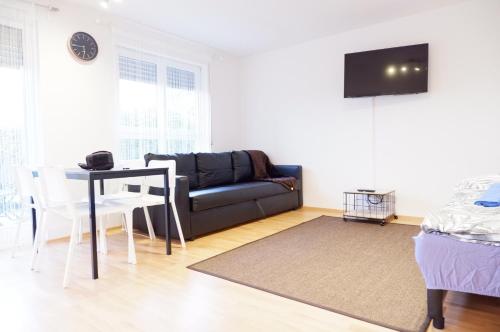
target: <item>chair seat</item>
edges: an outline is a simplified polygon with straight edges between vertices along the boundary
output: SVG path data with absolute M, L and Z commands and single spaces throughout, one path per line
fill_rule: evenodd
M 234 204 L 280 194 L 287 193 L 288 191 L 285 187 L 279 184 L 270 182 L 258 182 L 256 181 L 222 186 L 192 191 L 189 193 L 192 211 L 200 211 L 212 208 Z
M 105 204 L 109 204 L 116 203 L 125 205 L 131 207 L 136 208 L 150 206 L 163 205 L 165 201 L 163 196 L 154 195 L 148 194 L 140 194 L 138 196 L 130 195 L 128 198 L 126 194 L 121 198 L 115 198 L 105 199 L 101 201 Z M 138 194 L 132 192 L 129 194 Z
M 96 203 L 95 210 L 96 216 L 107 215 L 105 214 L 122 213 L 126 210 L 131 208 L 127 205 L 118 203 L 102 204 Z M 84 202 L 74 203 L 75 212 L 77 216 L 89 216 L 89 204 Z M 51 206 L 48 210 L 71 220 L 71 216 L 65 206 Z
M 103 203 L 108 202 L 114 200 L 129 199 L 133 198 L 133 199 L 141 197 L 144 194 L 137 192 L 122 191 L 117 193 L 112 194 L 108 194 L 96 196 L 96 202 Z

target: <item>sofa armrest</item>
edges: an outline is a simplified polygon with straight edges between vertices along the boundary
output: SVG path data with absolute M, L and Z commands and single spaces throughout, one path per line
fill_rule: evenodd
M 277 176 L 290 176 L 294 177 L 298 180 L 302 180 L 302 166 L 298 165 L 274 165 L 274 172 L 275 172 Z
M 299 206 L 300 208 L 303 204 L 303 187 L 302 166 L 300 165 L 274 165 L 274 168 L 272 176 L 291 176 L 297 178 L 296 190 L 298 194 Z

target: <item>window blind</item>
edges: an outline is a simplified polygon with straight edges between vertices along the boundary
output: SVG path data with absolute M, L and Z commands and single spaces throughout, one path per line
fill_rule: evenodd
M 20 29 L 1 24 L 0 25 L 0 66 L 4 67 L 15 68 L 20 68 L 23 63 L 23 46 L 22 29 Z
M 181 89 L 191 91 L 195 90 L 195 73 L 191 71 L 176 68 L 168 66 L 167 69 L 167 87 L 175 89 Z
M 119 59 L 119 63 L 120 79 L 153 84 L 157 84 L 157 71 L 156 64 L 131 58 L 130 57 L 120 56 Z

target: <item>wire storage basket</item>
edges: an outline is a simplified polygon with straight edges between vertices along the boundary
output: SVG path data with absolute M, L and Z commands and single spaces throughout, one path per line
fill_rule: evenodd
M 350 191 L 344 192 L 343 207 L 344 205 L 343 217 L 345 221 L 350 220 L 358 220 L 375 221 L 383 225 L 393 219 L 397 219 L 395 211 L 395 190 L 390 191 L 377 191 L 373 192 L 359 191 Z

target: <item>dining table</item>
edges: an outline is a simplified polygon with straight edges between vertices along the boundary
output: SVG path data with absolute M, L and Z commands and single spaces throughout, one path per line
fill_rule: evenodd
M 163 189 L 165 216 L 166 242 L 166 255 L 171 255 L 172 251 L 171 246 L 171 220 L 170 222 L 169 186 L 168 167 L 146 167 L 130 169 L 128 168 L 121 169 L 99 170 L 88 170 L 75 168 L 65 169 L 66 178 L 70 180 L 79 180 L 88 182 L 89 227 L 91 238 L 91 263 L 92 279 L 99 279 L 98 266 L 97 243 L 96 210 L 95 212 L 96 204 L 95 182 L 99 180 L 99 191 L 100 195 L 105 195 L 105 180 L 135 177 L 158 176 L 163 176 Z M 35 235 L 37 227 L 36 211 L 32 210 L 32 222 L 33 236 Z M 36 170 L 32 175 L 38 176 Z

